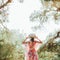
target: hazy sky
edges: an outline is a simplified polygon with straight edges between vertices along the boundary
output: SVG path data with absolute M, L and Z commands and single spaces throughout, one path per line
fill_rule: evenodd
M 24 30 L 24 32 L 28 32 L 27 33 L 31 31 L 30 27 L 32 26 L 29 20 L 29 16 L 32 15 L 30 14 L 34 12 L 34 10 L 39 10 L 41 5 L 39 1 L 40 0 L 24 0 L 24 2 L 23 3 L 19 3 L 17 0 L 13 0 L 15 1 L 11 3 L 9 7 L 9 19 L 10 23 L 8 23 L 9 29 L 20 29 L 20 31 Z
M 22 3 L 20 3 L 16 0 L 15 0 L 10 4 L 9 9 L 9 23 L 7 23 L 7 27 L 11 30 L 12 29 L 17 29 L 15 30 L 19 29 L 20 31 L 21 32 L 29 34 L 30 33 L 34 32 L 35 33 L 33 30 L 32 32 L 31 26 L 33 25 L 29 20 L 29 16 L 32 15 L 30 14 L 34 12 L 34 10 L 40 10 L 40 7 L 43 5 L 41 5 L 39 0 L 24 0 L 24 2 Z M 45 31 L 42 27 L 42 30 L 38 31 L 36 33 L 40 38 L 44 40 L 49 33 L 53 31 L 55 31 L 53 30 L 57 28 L 56 27 L 59 28 L 59 26 L 57 27 L 57 26 L 54 22 L 53 20 L 52 22 L 52 18 L 50 18 L 51 22 L 46 23 L 48 24 L 45 23 L 45 28 L 46 26 Z M 35 23 L 34 22 L 34 24 L 35 24 Z

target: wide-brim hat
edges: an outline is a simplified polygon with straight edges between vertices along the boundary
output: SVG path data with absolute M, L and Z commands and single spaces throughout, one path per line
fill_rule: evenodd
M 29 37 L 31 37 L 35 38 L 37 36 L 34 34 L 29 34 Z

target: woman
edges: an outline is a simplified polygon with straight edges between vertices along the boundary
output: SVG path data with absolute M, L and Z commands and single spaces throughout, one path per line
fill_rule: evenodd
M 27 54 L 27 58 L 29 58 L 25 60 L 38 60 L 37 50 L 36 52 L 35 47 L 36 43 L 43 43 L 34 35 L 29 35 L 23 42 L 23 44 L 28 44 L 29 50 Z M 30 41 L 26 42 L 26 41 L 29 37 L 30 39 Z M 39 40 L 40 41 L 36 41 L 35 38 Z

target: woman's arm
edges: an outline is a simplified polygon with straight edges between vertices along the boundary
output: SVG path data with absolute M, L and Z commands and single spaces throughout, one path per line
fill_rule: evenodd
M 25 41 L 30 37 L 26 37 L 26 38 L 22 43 L 22 44 L 26 44 L 29 43 Z
M 42 41 L 37 37 L 36 38 L 36 39 L 40 40 L 35 42 L 37 43 L 42 43 Z
M 38 38 L 40 44 L 41 43 L 43 42 L 39 39 Z
M 42 43 L 42 41 L 34 41 L 37 43 Z

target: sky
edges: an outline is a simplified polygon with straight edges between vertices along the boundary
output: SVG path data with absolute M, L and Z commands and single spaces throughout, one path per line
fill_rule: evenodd
M 30 26 L 31 28 L 31 24 L 29 20 L 29 17 L 34 10 L 39 10 L 41 3 L 40 5 L 39 0 L 24 0 L 24 2 L 23 3 L 19 3 L 17 0 L 13 0 L 15 1 L 11 3 L 9 7 L 9 21 L 10 23 L 8 25 L 10 29 L 20 29 L 20 31 L 25 30 L 23 31 L 29 33 L 27 32 L 31 31 Z
M 22 3 L 20 3 L 16 0 L 15 0 L 10 4 L 9 9 L 9 23 L 7 23 L 7 27 L 11 30 L 12 29 L 17 29 L 15 30 L 19 29 L 21 33 L 22 32 L 29 34 L 35 31 L 32 31 L 31 27 L 33 24 L 31 23 L 29 18 L 32 12 L 33 14 L 34 10 L 39 10 L 41 6 L 40 1 L 38 0 L 24 0 L 24 2 Z M 37 23 L 33 23 L 35 24 Z
M 18 0 L 13 0 L 13 2 L 10 4 L 10 6 L 9 6 L 9 16 L 8 17 L 9 17 L 9 23 L 7 23 L 7 26 L 9 29 L 12 30 L 12 29 L 19 30 L 20 32 L 22 32 L 22 33 L 26 33 L 27 35 L 31 33 L 36 33 L 38 37 L 40 37 L 40 39 L 44 40 L 49 33 L 55 30 L 54 29 L 56 29 L 56 26 L 57 28 L 60 28 L 53 22 L 52 19 L 50 18 L 51 22 L 50 22 L 46 24 L 45 22 L 45 26 L 46 27 L 45 30 L 43 28 L 40 31 L 39 30 L 37 32 L 34 32 L 31 28 L 33 24 L 30 21 L 29 17 L 30 17 L 30 15 L 34 12 L 35 9 L 37 11 L 37 10 L 40 10 L 40 8 L 42 7 L 42 4 L 40 3 L 40 0 L 24 0 L 24 2 L 23 3 L 18 2 Z M 36 23 L 33 23 L 36 24 Z M 50 25 L 49 24 L 50 24 Z M 49 25 L 49 26 L 48 25 Z M 51 28 L 52 27 L 52 28 Z

